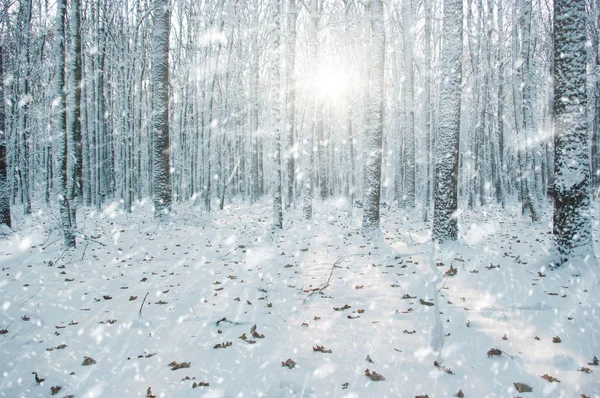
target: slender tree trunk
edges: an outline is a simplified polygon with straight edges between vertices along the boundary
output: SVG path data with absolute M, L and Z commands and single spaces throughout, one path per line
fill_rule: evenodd
M 65 80 L 65 22 L 66 6 L 63 0 L 58 0 L 56 7 L 56 31 L 55 35 L 56 47 L 56 100 L 58 121 L 57 126 L 59 138 L 58 142 L 60 146 L 59 153 L 59 203 L 61 224 L 63 231 L 65 248 L 71 248 L 75 247 L 75 237 L 72 224 L 67 182 L 68 176 L 68 143 L 66 119 Z
M 282 132 L 281 113 L 283 106 L 283 97 L 281 79 L 282 48 L 281 31 L 281 0 L 272 0 L 274 25 L 273 32 L 274 48 L 272 80 L 274 87 L 274 93 L 275 99 L 273 109 L 273 120 L 275 124 L 274 128 L 273 167 L 274 178 L 273 183 L 273 227 L 279 229 L 283 228 L 282 178 L 282 172 L 281 167 L 282 163 L 281 154 L 281 140 Z
M 152 65 L 153 100 L 153 112 L 152 119 L 154 144 L 153 163 L 154 206 L 156 217 L 170 211 L 172 194 L 171 187 L 170 156 L 169 123 L 169 45 L 170 15 L 169 0 L 154 0 L 154 24 L 152 40 L 152 51 L 151 55 Z
M 12 228 L 10 202 L 10 189 L 8 181 L 7 166 L 7 150 L 6 127 L 5 98 L 4 100 L 4 84 L 0 84 L 0 224 L 4 224 L 11 228 Z M 0 82 L 4 82 L 4 48 L 0 43 Z
M 285 158 L 287 174 L 288 177 L 287 182 L 286 209 L 289 209 L 292 205 L 294 198 L 295 160 L 298 154 L 294 146 L 295 123 L 296 109 L 296 87 L 295 70 L 296 48 L 296 34 L 297 12 L 296 0 L 289 0 L 289 6 L 287 20 L 288 29 L 287 42 L 287 99 L 286 103 L 287 107 L 287 118 L 285 152 Z
M 69 201 L 70 205 L 72 227 L 76 229 L 76 210 L 78 203 L 81 203 L 83 194 L 83 163 L 81 109 L 81 94 L 82 76 L 81 53 L 80 16 L 80 0 L 72 0 L 71 5 L 71 36 L 72 48 L 70 56 L 71 60 L 69 92 L 72 93 L 72 105 L 68 119 L 70 126 L 69 130 L 71 135 L 69 142 L 72 144 L 73 150 L 70 156 L 72 163 L 70 169 L 72 173 L 71 177 L 68 182 Z
M 32 0 L 25 0 L 21 6 L 23 6 L 23 41 L 21 51 L 20 61 L 24 64 L 24 71 L 22 95 L 19 106 L 21 115 L 21 142 L 22 146 L 21 161 L 22 190 L 24 210 L 25 215 L 31 214 L 31 172 L 30 168 L 31 158 L 31 150 L 32 140 L 30 130 L 30 104 L 32 100 L 30 92 L 30 71 L 31 67 L 30 62 L 30 47 Z

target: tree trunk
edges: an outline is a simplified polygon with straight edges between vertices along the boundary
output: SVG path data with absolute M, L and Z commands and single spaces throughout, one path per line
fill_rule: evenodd
M 579 266 L 582 262 L 587 261 L 586 256 L 593 255 L 591 238 L 592 232 L 589 191 L 589 141 L 587 131 L 586 54 L 586 30 L 581 28 L 586 22 L 586 13 L 585 2 L 565 0 L 555 0 L 554 11 L 554 62 L 555 66 L 554 81 L 554 136 L 555 150 L 554 215 L 553 234 L 556 266 L 568 265 Z
M 273 162 L 273 227 L 280 229 L 283 227 L 282 179 L 281 142 L 282 131 L 281 120 L 281 113 L 283 106 L 283 97 L 281 79 L 282 50 L 283 51 L 281 36 L 281 5 L 280 0 L 273 0 L 273 15 L 274 23 L 273 34 L 274 48 L 272 80 L 274 87 L 274 95 L 275 99 L 273 109 L 274 135 Z
M 63 230 L 64 242 L 65 248 L 71 248 L 75 247 L 75 237 L 72 224 L 69 199 L 68 196 L 68 143 L 66 119 L 65 82 L 65 22 L 66 6 L 63 0 L 58 0 L 56 8 L 56 31 L 55 35 L 56 47 L 56 90 L 58 122 L 57 126 L 59 138 L 58 142 L 60 146 L 59 153 L 59 202 L 61 226 Z
M 170 17 L 169 0 L 154 0 L 154 26 L 152 40 L 152 51 L 151 55 L 152 65 L 153 103 L 153 111 L 152 120 L 154 145 L 153 164 L 154 204 L 155 215 L 159 216 L 169 211 L 171 206 L 171 193 L 170 151 L 169 130 L 169 43 Z
M 363 214 L 362 225 L 364 230 L 374 230 L 380 227 L 380 208 L 382 153 L 382 147 L 384 104 L 384 75 L 385 53 L 385 37 L 383 0 L 375 0 L 370 4 L 371 21 L 370 65 L 369 72 L 369 100 L 367 108 L 367 118 L 364 139 L 366 150 L 364 172 Z
M 444 0 L 442 67 L 443 81 L 440 94 L 440 111 L 436 144 L 436 165 L 433 232 L 433 238 L 441 243 L 448 241 L 456 240 L 458 236 L 457 209 L 459 147 L 460 124 L 462 69 L 461 61 L 462 55 L 462 35 L 463 5 L 461 0 Z

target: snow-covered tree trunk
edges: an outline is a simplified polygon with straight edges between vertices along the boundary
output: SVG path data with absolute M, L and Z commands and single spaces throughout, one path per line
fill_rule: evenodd
M 59 151 L 58 149 L 59 165 L 58 169 L 59 173 L 58 183 L 60 218 L 64 239 L 64 246 L 67 248 L 75 247 L 75 237 L 72 225 L 67 181 L 68 177 L 68 143 L 66 119 L 65 82 L 65 24 L 66 6 L 64 0 L 58 0 L 56 7 L 55 55 L 56 63 L 56 98 L 55 102 L 57 109 L 57 126 Z
M 554 79 L 554 135 L 555 147 L 554 216 L 553 233 L 556 266 L 572 264 L 577 267 L 577 262 L 583 262 L 587 255 L 592 254 L 591 237 L 592 232 L 590 208 L 589 185 L 589 140 L 587 132 L 586 57 L 586 30 L 581 28 L 586 24 L 585 1 L 555 0 L 554 7 L 554 62 L 555 66 Z
M 10 228 L 12 225 L 11 220 L 10 197 L 10 189 L 8 181 L 7 166 L 7 150 L 6 127 L 5 101 L 4 94 L 4 81 L 4 48 L 0 43 L 0 225 L 5 224 Z
M 595 28 L 596 34 L 592 41 L 593 45 L 595 76 L 595 80 L 594 95 L 595 99 L 594 108 L 592 154 L 592 188 L 596 191 L 595 196 L 598 197 L 597 193 L 600 188 L 600 104 L 600 3 L 597 1 L 595 9 L 596 13 L 595 24 Z
M 76 210 L 77 204 L 81 202 L 83 194 L 83 150 L 81 114 L 81 94 L 82 76 L 81 53 L 80 16 L 80 0 L 72 0 L 71 5 L 71 50 L 70 57 L 71 61 L 69 91 L 72 97 L 68 118 L 70 134 L 71 136 L 69 142 L 72 144 L 73 150 L 69 156 L 72 164 L 70 167 L 72 174 L 68 182 L 68 187 L 72 226 L 76 229 Z
M 425 202 L 423 208 L 423 221 L 428 222 L 429 218 L 433 177 L 431 170 L 431 153 L 432 149 L 431 130 L 431 26 L 432 22 L 431 11 L 431 1 L 426 1 L 424 5 L 425 12 L 424 41 L 425 39 L 424 50 L 425 56 L 422 77 L 423 81 L 424 99 L 424 114 L 425 122 L 424 124 L 426 160 L 425 164 L 426 170 L 426 185 Z
M 151 54 L 153 94 L 152 103 L 153 108 L 152 119 L 154 147 L 153 156 L 153 178 L 155 215 L 159 216 L 170 210 L 171 202 L 170 142 L 169 137 L 169 43 L 170 17 L 169 0 L 154 0 L 154 25 L 152 37 L 152 50 Z
M 22 193 L 24 209 L 24 214 L 31 214 L 32 210 L 31 205 L 31 147 L 32 143 L 30 127 L 30 104 L 32 100 L 30 91 L 31 85 L 30 41 L 31 33 L 32 5 L 32 0 L 20 1 L 20 8 L 19 12 L 22 19 L 22 27 L 23 41 L 20 45 L 20 49 L 19 62 L 22 63 L 24 71 L 22 80 L 23 84 L 18 106 L 21 123 L 20 129 L 21 153 L 19 157 L 20 162 L 20 171 L 22 178 Z
M 411 30 L 413 26 L 412 17 L 412 0 L 402 0 L 403 29 L 404 49 L 404 79 L 403 91 L 404 101 L 405 132 L 404 139 L 405 157 L 404 161 L 405 165 L 403 205 L 412 209 L 415 205 L 415 124 L 414 101 L 414 76 L 413 53 L 412 49 L 413 45 L 413 38 Z
M 281 0 L 272 0 L 273 14 L 273 34 L 274 52 L 272 70 L 272 83 L 274 87 L 274 95 L 275 99 L 273 107 L 273 120 L 274 124 L 273 129 L 274 136 L 273 157 L 273 227 L 281 229 L 283 225 L 282 181 L 282 172 L 281 167 L 282 163 L 281 150 L 282 122 L 281 116 L 283 105 L 283 96 L 281 78 L 282 45 L 281 32 Z
M 369 230 L 378 229 L 380 224 L 380 208 L 382 153 L 383 120 L 384 110 L 384 75 L 385 53 L 385 36 L 383 0 L 373 0 L 370 5 L 371 21 L 369 84 L 369 100 L 367 108 L 366 123 L 364 135 L 365 151 L 363 213 L 362 225 L 364 229 Z
M 505 174 L 504 167 L 504 132 L 505 128 L 504 117 L 504 97 L 505 61 L 502 57 L 503 53 L 501 50 L 504 42 L 504 25 L 503 20 L 504 16 L 503 7 L 503 1 L 499 0 L 497 6 L 497 20 L 498 30 L 497 52 L 498 74 L 497 109 L 497 148 L 498 160 L 493 167 L 497 167 L 497 178 L 495 181 L 495 189 L 498 200 L 505 208 L 505 195 L 504 178 Z
M 463 5 L 461 0 L 444 0 L 444 6 L 442 46 L 442 84 L 440 94 L 440 105 L 437 137 L 436 142 L 436 167 L 434 205 L 433 238 L 440 243 L 452 240 L 456 240 L 458 235 L 457 210 L 459 143 L 461 100 L 462 66 L 461 62 L 463 45 L 462 35 Z
M 523 125 L 523 148 L 525 156 L 525 166 L 522 178 L 526 179 L 526 187 L 527 201 L 529 205 L 532 221 L 536 222 L 539 218 L 539 212 L 537 207 L 536 184 L 536 170 L 534 166 L 534 148 L 538 144 L 530 144 L 530 141 L 535 142 L 535 140 L 531 140 L 534 133 L 533 112 L 533 84 L 532 80 L 533 76 L 532 65 L 532 40 L 531 36 L 532 14 L 532 0 L 522 0 L 522 39 L 521 56 L 520 60 L 523 64 L 522 77 Z
M 308 128 L 304 132 L 302 147 L 303 152 L 302 157 L 302 189 L 303 211 L 305 219 L 310 220 L 313 212 L 312 203 L 313 196 L 314 154 L 314 132 L 316 129 L 316 94 L 316 86 L 313 89 L 308 91 L 309 98 L 307 108 L 307 114 L 309 119 Z M 309 31 L 309 58 L 310 78 L 315 86 L 317 70 L 316 65 L 316 60 L 318 49 L 318 23 L 319 17 L 318 0 L 311 0 L 310 12 L 311 24 Z
M 287 112 L 286 141 L 285 146 L 285 158 L 287 174 L 286 199 L 286 208 L 290 208 L 293 202 L 294 198 L 295 162 L 297 155 L 294 143 L 296 108 L 296 86 L 295 69 L 296 47 L 296 37 L 297 9 L 296 0 L 289 0 L 287 19 L 287 25 L 288 29 L 287 36 L 287 102 L 286 100 Z

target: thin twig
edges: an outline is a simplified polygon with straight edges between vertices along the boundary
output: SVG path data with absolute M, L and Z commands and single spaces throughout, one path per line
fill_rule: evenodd
M 86 241 L 86 244 L 83 251 L 81 258 L 81 260 L 83 260 L 85 256 L 87 248 L 89 244 L 89 241 Z
M 332 265 L 330 273 L 324 285 L 319 288 L 313 289 L 307 296 L 304 301 L 308 300 L 311 296 L 318 292 L 321 292 L 330 286 L 330 282 L 335 268 L 339 266 L 340 263 L 353 256 L 357 256 L 362 254 L 351 254 L 344 257 L 342 257 L 335 261 Z
M 40 287 L 35 293 L 26 300 L 20 305 L 22 307 L 24 305 L 36 295 L 41 289 Z
M 142 309 L 147 297 L 149 294 L 149 292 L 147 292 L 140 307 L 139 313 L 141 317 L 142 314 Z
M 229 255 L 230 254 L 234 252 L 238 249 L 246 247 L 243 245 L 238 245 L 238 246 L 234 248 L 234 249 L 223 256 L 222 259 L 223 259 Z
M 437 292 L 439 293 L 445 285 L 447 281 L 449 278 L 449 277 L 448 275 L 445 279 L 443 284 Z
M 200 317 L 197 314 L 192 304 L 191 303 L 190 301 L 190 305 L 194 314 L 199 321 L 201 321 Z
M 11 337 L 11 340 L 18 336 L 20 334 L 23 329 L 20 329 L 16 334 Z

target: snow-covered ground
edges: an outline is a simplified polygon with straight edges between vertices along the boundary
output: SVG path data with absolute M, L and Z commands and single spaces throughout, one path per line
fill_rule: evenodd
M 129 216 L 110 205 L 103 213 L 89 212 L 81 222 L 86 238 L 74 252 L 63 253 L 56 215 L 41 213 L 19 221 L 19 231 L 0 238 L 0 397 L 51 396 L 53 387 L 62 387 L 55 396 L 96 397 L 324 397 L 448 397 L 462 394 L 472 397 L 600 397 L 600 367 L 592 364 L 600 352 L 600 297 L 598 281 L 590 271 L 575 277 L 570 269 L 548 270 L 551 239 L 548 214 L 542 224 L 532 226 L 515 207 L 505 211 L 493 207 L 461 214 L 462 233 L 459 243 L 432 249 L 428 227 L 415 216 L 383 207 L 382 236 L 362 236 L 358 209 L 349 219 L 343 199 L 323 204 L 310 224 L 302 220 L 300 210 L 286 215 L 285 230 L 272 233 L 270 203 L 234 204 L 209 216 L 191 207 L 177 206 L 167 221 L 155 222 L 148 204 L 142 204 Z M 519 392 L 524 383 L 533 392 Z M 45 380 L 39 384 L 32 372 Z

